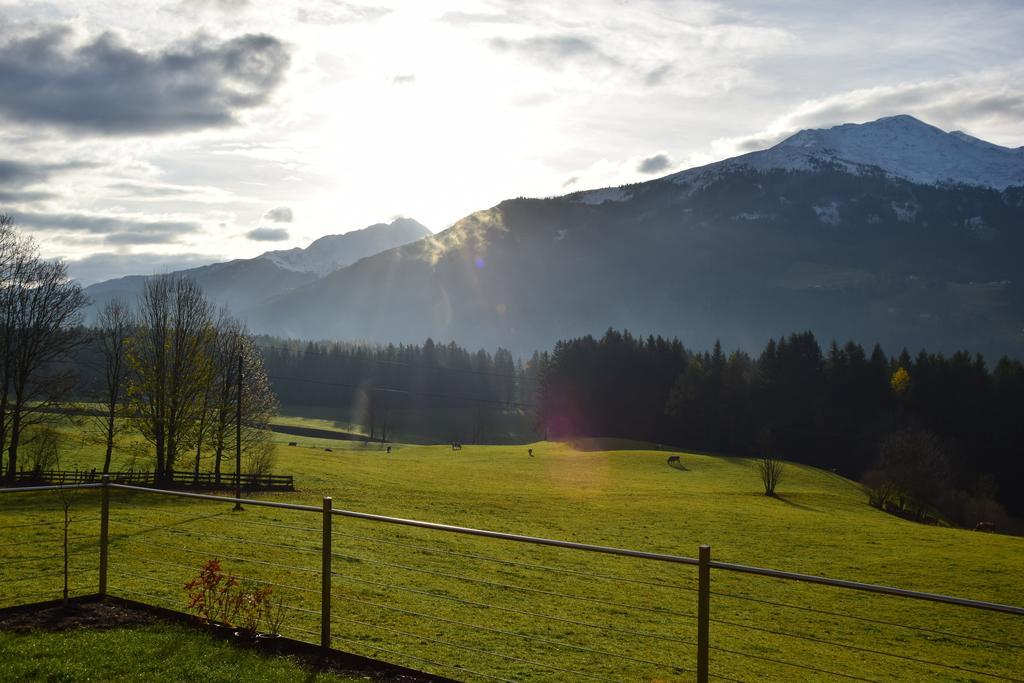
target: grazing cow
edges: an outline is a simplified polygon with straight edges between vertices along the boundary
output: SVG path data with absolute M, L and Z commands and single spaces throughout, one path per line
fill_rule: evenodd
M 327 452 L 333 452 L 331 448 L 325 448 L 324 450 Z
M 392 447 L 391 446 L 387 446 L 386 452 L 388 453 L 386 454 L 391 454 Z
M 533 449 L 529 447 L 528 452 L 529 457 L 533 457 Z
M 994 522 L 978 522 L 974 530 L 979 531 L 991 533 L 996 533 L 996 526 Z
M 676 455 L 672 456 L 667 457 L 667 464 L 680 463 L 681 465 L 680 457 Z
M 288 446 L 297 446 L 297 442 L 296 442 L 293 441 L 288 443 Z
M 453 451 L 462 449 L 462 444 L 458 442 L 453 442 L 452 445 L 452 449 Z

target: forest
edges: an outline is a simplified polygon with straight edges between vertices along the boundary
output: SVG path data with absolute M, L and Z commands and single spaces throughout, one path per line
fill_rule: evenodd
M 539 427 L 548 438 L 588 435 L 617 436 L 730 455 L 773 456 L 825 468 L 869 484 L 876 505 L 896 508 L 918 518 L 936 514 L 966 524 L 979 517 L 1000 517 L 1004 509 L 1017 516 L 1024 512 L 1017 485 L 1024 473 L 1024 423 L 1020 413 L 1024 400 L 1024 364 L 1005 357 L 990 368 L 981 356 L 959 351 L 949 356 L 921 351 L 913 356 L 905 349 L 891 358 L 876 344 L 869 352 L 856 343 L 821 345 L 811 332 L 795 333 L 768 343 L 756 357 L 742 351 L 724 352 L 720 343 L 704 353 L 688 350 L 678 341 L 608 330 L 600 339 L 589 336 L 558 342 L 550 356 L 544 356 L 537 414 Z

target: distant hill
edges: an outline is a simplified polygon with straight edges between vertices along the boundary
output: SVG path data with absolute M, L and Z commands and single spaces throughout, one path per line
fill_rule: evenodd
M 315 240 L 308 247 L 266 252 L 257 258 L 269 261 L 283 269 L 298 272 L 311 272 L 321 277 L 361 259 L 393 247 L 413 242 L 432 234 L 430 230 L 415 220 L 407 218 L 397 218 L 389 224 L 379 223 L 340 235 L 328 235 Z
M 803 131 L 768 149 L 643 183 L 546 199 L 514 199 L 465 217 L 446 231 L 365 259 L 275 297 L 247 312 L 254 329 L 297 336 L 351 338 L 396 342 L 454 338 L 466 346 L 505 346 L 521 352 L 548 347 L 557 339 L 614 328 L 679 336 L 685 343 L 705 349 L 718 337 L 729 347 L 761 348 L 768 337 L 810 328 L 821 337 L 882 342 L 890 352 L 923 346 L 938 351 L 964 347 L 991 354 L 1024 355 L 1024 150 L 999 147 L 958 132 L 946 133 L 906 115 L 858 125 Z
M 318 239 L 305 248 L 267 252 L 253 259 L 239 259 L 181 271 L 176 274 L 194 279 L 218 305 L 226 306 L 239 315 L 273 297 L 314 281 L 333 270 L 347 266 L 367 256 L 417 240 L 432 233 L 425 227 L 413 219 L 399 218 L 388 224 L 380 223 L 339 235 L 329 235 Z M 94 312 L 116 297 L 134 304 L 148 276 L 137 275 L 98 283 L 85 289 L 93 302 L 90 310 Z

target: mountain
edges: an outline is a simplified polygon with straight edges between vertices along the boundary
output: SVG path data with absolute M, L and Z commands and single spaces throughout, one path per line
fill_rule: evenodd
M 879 341 L 893 354 L 904 346 L 946 351 L 960 348 L 1024 356 L 1024 150 L 1000 147 L 958 132 L 948 133 L 904 115 L 868 123 L 802 131 L 771 148 L 643 183 L 542 199 L 513 199 L 463 218 L 444 232 L 371 256 L 267 300 L 246 313 L 253 328 L 279 334 L 402 342 L 453 338 L 465 345 L 504 346 L 520 353 L 550 346 L 555 340 L 616 327 L 675 336 L 700 349 L 720 338 L 727 347 L 761 348 L 767 338 L 808 328 L 824 339 Z
M 1024 148 L 1011 149 L 995 145 L 958 131 L 948 133 L 906 115 L 881 118 L 869 124 L 846 124 L 827 129 L 816 129 L 800 131 L 768 150 L 754 152 L 696 169 L 681 172 L 672 176 L 679 181 L 688 181 L 695 177 L 708 179 L 739 168 L 811 171 L 828 164 L 853 173 L 872 173 L 880 169 L 888 176 L 922 184 L 961 184 L 999 189 L 1024 185 Z
M 175 274 L 195 280 L 215 303 L 226 306 L 238 315 L 270 298 L 312 282 L 335 269 L 347 266 L 367 256 L 417 240 L 432 233 L 413 219 L 399 218 L 388 224 L 380 223 L 343 234 L 321 237 L 305 248 L 266 252 L 255 258 L 235 260 L 179 271 Z M 129 276 L 95 284 L 84 290 L 92 301 L 91 312 L 99 311 L 109 300 L 116 298 L 131 302 L 136 300 L 148 276 Z
M 295 248 L 288 250 L 266 252 L 257 258 L 268 260 L 284 270 L 298 272 L 311 272 L 321 277 L 363 258 L 396 246 L 416 241 L 432 234 L 430 230 L 413 219 L 397 218 L 389 224 L 379 223 L 340 235 L 330 235 L 317 239 L 306 248 Z

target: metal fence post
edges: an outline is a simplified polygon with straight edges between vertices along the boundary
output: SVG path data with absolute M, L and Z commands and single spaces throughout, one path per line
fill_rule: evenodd
M 99 578 L 99 595 L 104 598 L 107 593 L 108 545 L 109 533 L 109 499 L 110 495 L 109 478 L 109 474 L 102 474 L 101 502 L 100 537 Z
M 323 497 L 322 543 L 322 575 L 321 598 L 321 647 L 325 650 L 330 649 L 331 643 L 330 626 L 331 616 L 331 563 L 332 541 L 332 497 Z
M 698 582 L 697 640 L 697 683 L 707 683 L 709 674 L 709 622 L 710 600 L 710 567 L 711 549 L 709 545 L 701 545 L 699 549 Z

